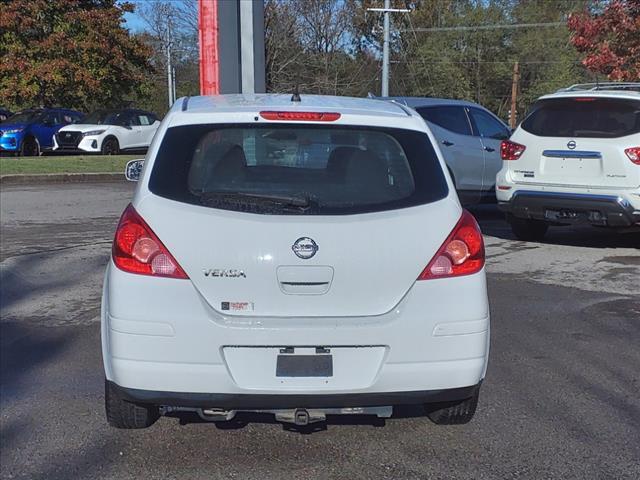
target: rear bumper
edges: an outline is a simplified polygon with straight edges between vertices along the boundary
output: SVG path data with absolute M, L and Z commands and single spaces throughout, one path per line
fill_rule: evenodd
M 640 223 L 640 210 L 635 209 L 631 203 L 620 196 L 547 192 L 527 191 L 518 191 L 513 193 L 509 201 L 498 201 L 498 208 L 519 218 L 544 220 L 557 223 L 589 223 L 595 225 L 614 227 L 628 227 Z
M 436 391 L 476 385 L 484 378 L 488 361 L 490 322 L 484 271 L 467 276 L 417 283 L 394 309 L 383 315 L 368 317 L 306 317 L 297 318 L 224 316 L 205 303 L 190 281 L 158 278 L 154 279 L 122 272 L 111 263 L 107 273 L 102 304 L 102 345 L 106 378 L 123 388 L 156 392 L 184 392 L 204 394 L 226 394 L 233 398 L 244 395 L 256 396 L 341 395 L 379 395 L 391 392 Z M 333 374 L 328 378 L 284 378 L 276 376 L 279 348 L 295 347 L 295 354 L 314 354 L 305 350 L 320 346 L 330 349 L 333 360 Z M 455 301 L 460 290 L 466 292 L 465 302 Z M 436 302 L 428 302 L 429 298 L 440 299 Z
M 143 390 L 121 387 L 112 382 L 108 382 L 125 399 L 137 403 L 166 406 L 200 408 L 218 408 L 230 410 L 257 410 L 303 408 L 335 408 L 410 405 L 463 400 L 472 397 L 480 387 L 480 383 L 466 387 L 447 389 L 419 391 L 372 393 L 326 394 L 242 394 L 196 393 L 170 392 Z

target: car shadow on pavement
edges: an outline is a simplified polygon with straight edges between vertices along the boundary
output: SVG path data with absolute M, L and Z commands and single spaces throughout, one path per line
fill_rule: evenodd
M 526 242 L 533 243 L 593 248 L 631 248 L 640 249 L 640 232 L 619 232 L 605 228 L 581 225 L 573 226 L 551 226 L 543 240 L 539 242 Z M 518 241 L 511 231 L 510 225 L 506 222 L 504 215 L 495 204 L 481 204 L 466 207 L 474 216 L 478 222 L 484 235 L 506 240 Z
M 55 262 L 56 258 L 47 253 L 31 253 L 12 257 L 2 262 L 0 266 L 0 280 L 2 284 L 0 291 L 0 311 L 5 321 L 7 317 L 7 311 L 16 304 L 25 301 L 34 300 L 55 291 L 66 289 L 78 282 L 78 278 L 61 269 L 53 273 L 44 271 L 45 262 Z
M 1 322 L 0 327 L 0 387 L 2 391 L 1 404 L 13 401 L 15 397 L 19 397 L 23 386 L 28 387 L 28 378 L 33 370 L 40 366 L 45 366 L 69 347 L 75 338 L 75 334 L 67 329 L 62 330 L 56 329 L 29 328 L 16 322 Z
M 36 254 L 13 257 L 8 261 L 3 262 L 0 272 L 2 287 L 0 291 L 0 386 L 2 393 L 1 401 L 3 405 L 23 395 L 23 390 L 28 389 L 31 383 L 29 379 L 37 367 L 46 368 L 56 357 L 69 348 L 78 335 L 74 329 L 49 328 L 60 321 L 52 312 L 52 303 L 61 290 L 72 288 L 77 279 L 63 273 L 43 274 L 41 256 Z

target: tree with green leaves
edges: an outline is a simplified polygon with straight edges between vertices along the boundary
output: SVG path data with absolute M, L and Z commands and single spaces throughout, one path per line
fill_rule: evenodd
M 0 97 L 8 107 L 16 109 L 35 105 L 71 107 L 87 111 L 97 107 L 122 106 L 133 98 L 138 98 L 147 94 L 147 78 L 152 69 L 149 62 L 150 50 L 140 39 L 132 36 L 124 26 L 124 13 L 133 11 L 133 5 L 112 0 L 8 0 L 3 3 L 0 18 Z

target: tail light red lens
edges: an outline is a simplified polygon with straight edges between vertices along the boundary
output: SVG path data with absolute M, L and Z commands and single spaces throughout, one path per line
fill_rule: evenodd
M 501 142 L 500 151 L 502 160 L 518 160 L 526 149 L 526 146 L 508 140 L 504 140 Z
M 118 268 L 126 272 L 144 275 L 182 279 L 189 279 L 184 271 L 155 234 L 133 207 L 129 205 L 123 213 L 117 227 L 112 250 L 112 257 L 115 264 Z
M 633 147 L 625 150 L 625 153 L 632 163 L 637 164 L 635 165 L 640 165 L 640 147 Z
M 485 262 L 485 254 L 483 238 L 479 227 L 473 216 L 468 211 L 464 210 L 459 221 L 434 257 L 420 275 L 417 280 L 424 280 L 469 275 L 481 270 Z
M 275 111 L 261 111 L 260 116 L 267 120 L 294 121 L 318 121 L 329 122 L 338 120 L 341 116 L 341 114 L 336 112 L 297 112 Z

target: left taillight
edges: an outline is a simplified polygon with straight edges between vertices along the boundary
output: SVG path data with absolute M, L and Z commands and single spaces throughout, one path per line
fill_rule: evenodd
M 181 279 L 188 279 L 187 275 L 160 240 L 142 218 L 130 203 L 123 213 L 116 230 L 112 251 L 112 257 L 115 265 L 123 271 L 136 274 Z
M 526 149 L 525 146 L 509 140 L 502 140 L 500 148 L 501 159 L 511 161 L 519 159 Z
M 482 233 L 474 217 L 468 211 L 463 210 L 462 216 L 448 237 L 433 258 L 417 279 L 424 280 L 467 275 L 476 273 L 482 269 L 485 263 L 485 253 Z

